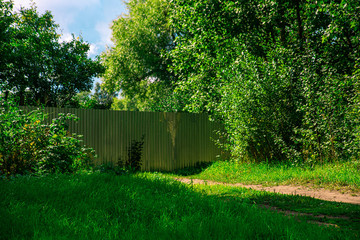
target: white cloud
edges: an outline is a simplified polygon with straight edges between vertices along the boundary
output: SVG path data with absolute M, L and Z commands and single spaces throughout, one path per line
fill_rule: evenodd
M 90 7 L 95 8 L 100 6 L 101 2 L 100 0 L 34 0 L 35 3 L 39 12 L 43 13 L 47 10 L 51 11 L 54 17 L 56 23 L 59 24 L 61 29 L 64 29 L 65 32 L 68 32 L 69 26 L 73 24 L 80 11 Z M 20 9 L 20 7 L 24 7 L 28 8 L 31 4 L 31 0 L 14 0 L 15 10 Z
M 59 40 L 61 42 L 68 42 L 72 40 L 73 38 L 72 34 L 68 33 L 64 33 L 66 34 L 62 34 Z
M 112 38 L 112 33 L 110 27 L 110 23 L 106 22 L 98 22 L 95 27 L 96 30 L 99 35 L 100 39 L 100 41 L 99 43 L 105 46 L 108 45 L 112 45 L 111 36 Z
M 87 54 L 89 58 L 90 57 L 94 57 L 99 54 L 99 48 L 98 44 L 88 43 L 90 44 L 90 48 Z M 59 40 L 60 43 L 65 42 L 69 42 L 73 39 L 73 35 L 69 33 L 64 33 L 66 34 L 62 34 Z
M 89 58 L 90 57 L 93 57 L 97 55 L 98 55 L 98 51 L 99 49 L 97 45 L 95 44 L 90 44 L 90 48 L 87 54 Z
M 58 8 L 78 8 L 76 9 L 90 7 L 88 6 L 100 5 L 101 0 L 33 0 L 41 11 Z M 28 7 L 30 6 L 30 0 L 14 0 L 15 6 L 17 7 L 21 6 Z

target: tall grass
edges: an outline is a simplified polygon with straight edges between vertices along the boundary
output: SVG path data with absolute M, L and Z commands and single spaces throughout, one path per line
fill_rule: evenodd
M 75 175 L 51 175 L 44 177 L 21 177 L 11 180 L 0 180 L 0 239 L 351 239 L 351 235 L 332 227 L 323 227 L 303 222 L 271 212 L 262 210 L 249 203 L 233 201 L 227 201 L 217 196 L 211 196 L 198 192 L 187 186 L 155 174 L 117 176 L 109 174 L 79 174 Z
M 271 185 L 284 184 L 309 184 L 316 187 L 337 188 L 346 188 L 355 191 L 360 191 L 360 162 L 345 162 L 329 163 L 311 166 L 302 166 L 302 167 L 283 164 L 253 163 L 243 163 L 223 161 L 220 161 L 213 164 L 199 173 L 191 176 L 193 178 L 218 181 L 232 183 L 240 182 L 247 183 Z

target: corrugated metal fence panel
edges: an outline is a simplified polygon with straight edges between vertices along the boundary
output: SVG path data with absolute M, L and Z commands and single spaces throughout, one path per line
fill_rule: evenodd
M 204 114 L 176 113 L 134 112 L 101 110 L 81 109 L 72 109 L 44 108 L 43 111 L 48 115 L 49 119 L 57 118 L 59 113 L 71 113 L 79 117 L 79 122 L 70 122 L 69 131 L 83 136 L 82 140 L 86 146 L 94 148 L 98 156 L 95 165 L 107 163 L 117 164 L 119 160 L 127 160 L 128 151 L 133 141 L 140 141 L 144 136 L 144 143 L 142 153 L 142 169 L 147 171 L 154 170 L 162 170 L 171 171 L 175 169 L 193 166 L 200 162 L 205 162 L 214 161 L 218 155 L 221 155 L 221 151 L 210 138 L 216 139 L 215 130 L 221 129 L 221 125 L 208 120 L 208 116 Z M 22 107 L 23 110 L 30 111 L 36 109 L 35 107 Z

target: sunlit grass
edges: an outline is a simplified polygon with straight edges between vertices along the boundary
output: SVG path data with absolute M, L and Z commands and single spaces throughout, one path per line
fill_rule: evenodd
M 193 189 L 209 196 L 216 196 L 224 199 L 236 201 L 242 203 L 255 204 L 259 206 L 274 207 L 280 212 L 283 211 L 293 211 L 294 215 L 303 214 L 303 216 L 297 216 L 301 219 L 305 220 L 311 220 L 324 223 L 337 225 L 339 227 L 352 230 L 360 234 L 360 205 L 356 205 L 344 203 L 325 201 L 308 197 L 296 195 L 287 195 L 244 188 L 224 185 L 206 185 L 198 184 L 192 186 Z M 322 217 L 316 217 L 320 215 Z
M 299 167 L 282 164 L 273 165 L 269 164 L 241 163 L 224 161 L 220 161 L 213 164 L 198 174 L 191 175 L 187 177 L 231 183 L 235 183 L 239 182 L 247 184 L 253 184 L 276 185 L 284 184 L 307 185 L 311 185 L 315 187 L 322 187 L 330 189 L 340 189 L 349 190 L 357 192 L 360 191 L 360 164 L 352 162 L 329 163 L 321 165 L 316 165 L 312 167 Z
M 283 164 L 273 164 L 261 163 L 263 164 L 220 161 L 196 170 L 192 169 L 188 171 L 179 171 L 176 173 L 164 174 L 162 175 L 178 178 L 184 177 L 189 178 L 230 183 L 259 184 L 266 185 L 304 185 L 314 187 L 320 187 L 345 191 L 351 191 L 359 195 L 360 187 L 360 167 L 358 162 L 346 162 L 330 163 L 312 166 L 294 166 Z M 324 201 L 308 197 L 278 194 L 236 187 L 219 185 L 208 186 L 204 185 L 193 185 L 193 188 L 206 194 L 212 196 L 216 196 L 241 202 L 252 203 L 261 206 L 274 207 L 279 211 L 291 211 L 308 215 L 298 217 L 305 220 L 311 220 L 328 224 L 333 224 L 342 228 L 351 229 L 359 234 L 360 230 L 360 206 L 356 205 Z M 318 215 L 324 215 L 320 218 L 316 217 Z
M 254 199 L 251 194 L 244 192 L 244 198 L 235 201 L 224 197 L 229 189 L 211 188 L 199 188 L 179 183 L 158 174 L 146 174 L 118 176 L 110 174 L 102 174 L 95 173 L 89 174 L 46 176 L 38 178 L 32 177 L 21 177 L 10 181 L 6 180 L 0 180 L 0 239 L 356 239 L 354 234 L 344 231 L 340 228 L 319 226 L 301 221 L 262 209 L 253 204 Z

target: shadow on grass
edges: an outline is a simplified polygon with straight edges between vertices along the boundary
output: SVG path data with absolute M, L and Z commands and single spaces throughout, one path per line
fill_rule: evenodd
M 355 235 L 360 236 L 360 205 L 327 201 L 317 199 L 305 196 L 281 194 L 242 188 L 230 188 L 230 189 L 219 194 L 218 195 L 225 199 L 242 202 L 247 202 L 255 204 L 262 208 L 268 209 L 268 210 L 280 213 L 287 216 L 294 216 L 298 219 L 302 219 L 303 221 L 314 222 L 318 224 L 323 223 L 326 225 L 332 225 L 353 232 Z
M 204 162 L 200 163 L 197 163 L 193 166 L 175 170 L 173 171 L 150 171 L 153 172 L 157 172 L 168 173 L 177 175 L 182 176 L 189 176 L 199 174 L 205 170 L 213 164 L 215 162 Z M 101 173 L 106 173 L 120 175 L 129 175 L 134 174 L 137 172 L 135 169 L 120 167 L 115 165 L 111 163 L 107 163 L 109 164 L 104 164 L 94 167 L 93 171 L 97 171 Z
M 105 174 L 96 173 L 88 175 L 61 175 L 52 177 L 21 179 L 10 182 L 0 182 L 0 194 L 8 197 L 0 200 L 0 206 L 7 206 L 5 214 L 7 218 L 0 227 L 0 233 L 6 232 L 0 239 L 18 239 L 22 238 L 31 239 L 28 234 L 34 234 L 33 239 L 44 239 L 51 236 L 55 239 L 65 238 L 70 239 L 144 239 L 154 235 L 151 239 L 240 239 L 317 239 L 328 239 L 334 235 L 334 239 L 342 239 L 346 233 L 333 229 L 326 229 L 290 219 L 254 207 L 253 202 L 272 202 L 265 196 L 247 196 L 244 189 L 244 200 L 232 198 L 237 201 L 224 201 L 225 195 L 217 194 L 207 194 L 192 187 L 163 177 L 159 174 L 147 174 L 146 176 Z M 27 235 L 19 226 L 27 224 Z M 16 221 L 16 226 L 6 224 Z
M 175 174 L 181 176 L 187 176 L 199 174 L 205 170 L 209 167 L 215 162 L 204 162 L 202 163 L 197 163 L 195 166 L 189 167 L 184 168 L 175 170 L 176 171 L 167 172 L 170 173 Z
M 294 215 L 298 215 L 295 213 L 305 213 L 300 215 L 300 217 L 318 221 L 335 225 L 341 228 L 345 229 L 349 229 L 360 233 L 360 206 L 355 204 L 341 203 L 337 202 L 325 201 L 309 197 L 288 195 L 277 195 L 276 199 L 266 196 L 260 196 L 253 200 L 266 205 L 272 206 L 283 210 L 294 211 L 289 214 Z

